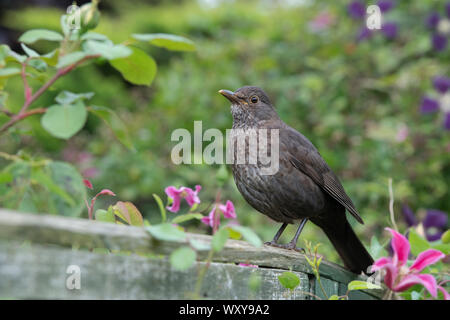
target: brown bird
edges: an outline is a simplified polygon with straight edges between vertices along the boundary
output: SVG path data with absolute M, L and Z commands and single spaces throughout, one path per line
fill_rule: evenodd
M 360 224 L 364 224 L 352 201 L 346 193 L 338 178 L 329 167 L 311 142 L 303 135 L 283 122 L 279 117 L 274 107 L 266 94 L 262 89 L 252 86 L 245 86 L 233 92 L 228 90 L 218 91 L 231 102 L 231 111 L 233 118 L 233 129 L 244 129 L 234 131 L 238 140 L 246 141 L 245 147 L 248 153 L 249 139 L 246 135 L 250 129 L 266 129 L 271 135 L 272 129 L 278 129 L 279 139 L 279 168 L 274 174 L 268 174 L 263 171 L 264 165 L 259 159 L 252 163 L 233 162 L 232 167 L 232 172 L 238 189 L 244 198 L 253 208 L 274 220 L 282 224 L 272 241 L 265 244 L 290 249 L 296 249 L 296 243 L 305 223 L 309 220 L 322 229 L 334 246 L 347 268 L 356 273 L 367 272 L 369 266 L 373 264 L 373 260 L 352 229 L 346 217 L 346 209 Z M 299 227 L 293 239 L 287 244 L 278 244 L 278 240 L 287 225 L 300 221 Z M 272 151 L 271 140 L 269 135 L 267 149 Z

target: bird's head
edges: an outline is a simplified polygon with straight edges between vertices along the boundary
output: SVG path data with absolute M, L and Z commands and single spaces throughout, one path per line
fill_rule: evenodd
M 234 92 L 227 90 L 220 90 L 218 91 L 232 103 L 231 109 L 234 121 L 253 121 L 257 122 L 274 118 L 278 118 L 277 114 L 273 106 L 266 93 L 260 88 L 253 86 L 246 86 L 238 89 Z

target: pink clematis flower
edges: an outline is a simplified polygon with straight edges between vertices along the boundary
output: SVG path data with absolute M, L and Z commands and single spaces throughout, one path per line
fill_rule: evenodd
M 240 263 L 237 265 L 245 267 L 258 268 L 258 265 L 251 264 L 245 263 Z
M 410 250 L 410 245 L 405 236 L 390 228 L 386 228 L 392 235 L 392 248 L 394 252 L 393 258 L 387 257 L 383 257 L 374 262 L 372 266 L 371 271 L 385 270 L 384 280 L 387 287 L 396 292 L 400 292 L 405 290 L 416 284 L 421 284 L 427 289 L 432 296 L 436 298 L 438 288 L 444 295 L 445 299 L 449 299 L 449 295 L 443 287 L 437 285 L 436 280 L 431 274 L 421 274 L 420 272 L 426 267 L 437 262 L 446 256 L 443 253 L 434 249 L 429 249 L 420 253 L 417 258 L 409 268 L 406 264 Z
M 226 205 L 221 204 L 220 206 L 219 204 L 219 208 L 223 213 L 225 218 L 229 219 L 233 219 L 236 218 L 236 214 L 235 210 L 234 205 L 230 200 L 227 200 Z
M 172 199 L 172 205 L 166 208 L 172 212 L 178 212 L 180 208 L 181 199 L 184 198 L 190 207 L 197 203 L 197 204 L 201 202 L 198 196 L 198 192 L 202 189 L 200 185 L 195 185 L 195 191 L 190 188 L 182 187 L 178 189 L 174 186 L 170 186 L 165 189 L 165 193 L 166 193 L 168 197 Z
M 221 204 L 215 205 L 213 207 L 209 214 L 201 219 L 201 221 L 205 224 L 211 226 L 213 229 L 215 224 L 214 220 L 217 207 L 224 215 L 225 219 L 235 219 L 237 216 L 235 211 L 234 204 L 229 200 L 227 200 L 226 205 Z M 215 227 L 218 227 L 220 223 L 220 218 L 218 218 L 217 221 L 217 226 Z

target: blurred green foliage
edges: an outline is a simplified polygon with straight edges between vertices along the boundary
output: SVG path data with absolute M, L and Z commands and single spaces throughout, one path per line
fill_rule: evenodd
M 399 24 L 398 36 L 390 41 L 380 35 L 358 43 L 355 38 L 361 23 L 348 17 L 346 2 L 312 2 L 308 5 L 282 6 L 275 2 L 225 2 L 216 7 L 208 7 L 191 1 L 162 3 L 153 6 L 140 2 L 115 1 L 108 4 L 113 9 L 102 13 L 102 20 L 95 31 L 105 34 L 115 42 L 125 41 L 131 33 L 170 33 L 183 35 L 194 41 L 197 51 L 184 53 L 171 52 L 145 44 L 139 46 L 152 55 L 158 63 L 157 75 L 151 87 L 136 87 L 124 81 L 119 73 L 106 63 L 97 63 L 95 68 L 81 68 L 54 84 L 55 91 L 48 92 L 38 100 L 38 105 L 51 106 L 57 93 L 64 87 L 73 92 L 95 92 L 92 103 L 114 109 L 128 126 L 136 151 L 132 153 L 116 141 L 102 122 L 89 115 L 87 126 L 79 134 L 67 141 L 54 138 L 40 127 L 40 116 L 29 118 L 19 125 L 19 129 L 33 134 L 15 139 L 0 138 L 0 149 L 13 154 L 21 149 L 33 154 L 71 162 L 96 185 L 113 190 L 123 201 L 132 201 L 149 221 L 159 220 L 159 210 L 151 194 L 162 194 L 167 185 L 203 186 L 200 196 L 204 210 L 213 201 L 216 190 L 215 176 L 219 167 L 204 165 L 173 165 L 170 159 L 172 130 L 179 128 L 193 129 L 193 120 L 203 120 L 203 128 L 230 129 L 232 121 L 228 103 L 216 92 L 220 89 L 234 90 L 244 85 L 255 85 L 264 88 L 275 104 L 282 119 L 308 137 L 340 178 L 366 223 L 362 226 L 353 224 L 367 245 L 372 235 L 378 235 L 389 222 L 388 203 L 388 178 L 393 177 L 397 221 L 401 223 L 400 204 L 407 201 L 414 209 L 434 208 L 450 212 L 449 190 L 450 172 L 450 134 L 443 129 L 439 115 L 421 115 L 419 111 L 422 96 L 433 90 L 431 79 L 437 75 L 449 75 L 450 48 L 437 54 L 430 49 L 430 33 L 422 22 L 431 10 L 442 7 L 444 2 L 398 1 L 389 17 Z M 4 15 L 1 24 L 20 33 L 33 28 L 58 29 L 61 11 L 53 8 L 27 7 Z M 223 197 L 234 200 L 240 224 L 252 227 L 265 241 L 272 237 L 278 226 L 249 207 L 238 193 L 230 178 L 223 188 Z M 302 237 L 327 244 L 320 248 L 329 260 L 336 260 L 337 256 L 325 236 L 314 226 L 308 224 Z M 7 88 L 10 93 L 7 104 L 13 111 L 23 103 L 20 76 L 8 81 Z M 324 13 L 331 17 L 329 25 L 319 30 L 313 26 L 317 16 Z M 33 47 L 43 52 L 52 51 L 51 44 L 42 42 Z M 290 239 L 296 229 L 291 225 L 283 236 L 284 240 Z M 195 221 L 191 228 L 208 229 Z M 29 85 L 38 86 L 37 79 Z M 80 159 L 82 153 L 90 156 Z

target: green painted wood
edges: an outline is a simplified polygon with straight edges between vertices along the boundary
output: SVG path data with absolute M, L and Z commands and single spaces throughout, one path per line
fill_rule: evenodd
M 135 255 L 100 254 L 82 250 L 76 250 L 40 245 L 31 245 L 21 246 L 20 244 L 0 242 L 0 298 L 7 299 L 13 298 L 26 299 L 181 299 L 192 298 L 199 270 L 204 267 L 206 263 L 200 262 L 190 269 L 182 272 L 173 270 L 166 259 L 151 259 Z M 243 267 L 234 264 L 212 263 L 206 273 L 200 293 L 201 298 L 209 299 L 305 299 L 309 290 L 308 275 L 300 273 L 295 273 L 301 278 L 301 285 L 291 292 L 281 286 L 277 277 L 285 270 Z M 78 266 L 80 270 L 80 289 L 69 290 L 66 286 L 66 282 L 71 273 L 67 273 L 68 267 L 72 265 Z M 252 289 L 248 281 L 252 275 L 260 279 L 259 286 Z
M 0 279 L 8 278 L 9 273 L 16 268 L 27 274 L 37 273 L 43 281 L 35 281 L 37 287 L 52 288 L 49 284 L 54 282 L 45 271 L 63 267 L 70 257 L 77 257 L 95 281 L 91 282 L 98 284 L 104 283 L 114 287 L 111 294 L 105 294 L 101 286 L 98 292 L 93 289 L 78 298 L 120 298 L 134 296 L 118 292 L 133 290 L 133 286 L 138 286 L 139 279 L 143 277 L 155 285 L 146 287 L 150 292 L 139 291 L 134 297 L 149 298 L 182 298 L 179 291 L 160 294 L 161 290 L 156 284 L 175 285 L 179 282 L 183 282 L 186 288 L 190 288 L 198 272 L 191 270 L 187 273 L 173 272 L 165 260 L 148 259 L 148 257 L 167 256 L 185 242 L 159 241 L 151 237 L 146 230 L 142 228 L 57 216 L 27 214 L 0 209 L 0 241 L 0 255 L 3 254 L 3 263 L 0 259 Z M 259 299 L 302 299 L 311 298 L 316 295 L 323 298 L 317 288 L 310 268 L 303 254 L 283 249 L 265 246 L 256 248 L 243 241 L 228 240 L 223 250 L 213 256 L 214 265 L 207 281 L 214 284 L 207 291 L 207 297 L 234 299 L 252 298 Z M 337 265 L 324 260 L 320 268 L 322 282 L 333 295 L 351 280 L 365 280 L 365 276 L 358 276 Z M 129 263 L 130 269 L 143 262 L 159 277 L 152 277 L 145 273 L 137 273 L 133 281 L 126 277 L 121 284 L 108 280 L 109 270 L 116 270 L 119 276 L 124 264 Z M 291 270 L 298 273 L 302 281 L 299 290 L 305 293 L 293 292 L 281 288 L 276 276 L 283 270 Z M 250 292 L 245 284 L 253 271 L 261 273 L 263 290 L 259 292 Z M 73 251 L 71 247 L 78 247 L 82 249 L 105 248 L 115 251 L 141 253 L 147 256 L 126 256 L 115 254 L 104 254 L 82 250 Z M 206 235 L 188 234 L 188 238 L 209 244 L 212 238 Z M 362 293 L 361 297 L 379 298 L 383 294 L 372 290 Z M 199 250 L 197 254 L 199 267 L 206 258 L 209 250 Z M 236 266 L 240 262 L 255 264 L 259 266 L 258 271 Z M 32 251 L 15 245 L 24 241 L 32 243 Z M 9 293 L 3 285 L 0 289 L 0 298 Z M 225 287 L 216 286 L 225 280 L 234 285 Z M 5 264 L 13 256 L 15 264 Z M 14 250 L 8 248 L 8 241 L 14 244 Z M 59 297 L 71 298 L 66 294 Z M 50 297 L 44 294 L 42 298 Z M 16 293 L 22 291 L 17 288 Z

